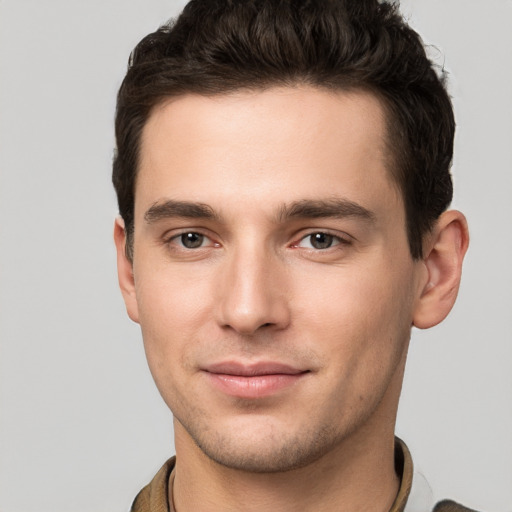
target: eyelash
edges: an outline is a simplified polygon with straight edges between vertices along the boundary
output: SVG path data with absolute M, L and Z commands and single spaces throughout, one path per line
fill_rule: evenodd
M 327 237 L 331 239 L 331 242 L 336 242 L 324 248 L 313 247 L 305 248 L 311 251 L 318 252 L 327 251 L 330 249 L 334 249 L 339 246 L 348 246 L 352 244 L 352 240 L 347 236 L 342 236 L 338 234 L 335 234 L 327 230 L 319 230 L 317 231 L 312 231 L 308 233 L 301 237 L 298 241 L 293 243 L 292 246 L 294 248 L 300 248 L 301 243 L 309 238 L 311 240 L 313 236 L 318 235 L 322 235 Z
M 182 250 L 191 251 L 206 248 L 202 244 L 198 247 L 190 248 L 192 247 L 186 247 L 183 243 L 183 237 L 186 235 L 195 235 L 202 238 L 203 243 L 205 239 L 211 241 L 211 246 L 216 247 L 220 247 L 220 244 L 213 242 L 209 236 L 202 233 L 198 231 L 191 230 L 187 230 L 180 233 L 174 234 L 164 240 L 165 245 L 169 247 L 173 246 L 173 242 L 181 240 L 178 250 Z

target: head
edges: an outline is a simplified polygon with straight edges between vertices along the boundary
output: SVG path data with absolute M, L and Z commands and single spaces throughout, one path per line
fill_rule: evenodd
M 411 327 L 428 327 L 441 321 L 451 309 L 457 292 L 462 258 L 467 246 L 467 232 L 462 214 L 445 211 L 451 197 L 450 166 L 454 125 L 449 97 L 425 56 L 419 37 L 404 24 L 392 6 L 374 1 L 223 1 L 191 1 L 177 21 L 148 36 L 136 47 L 118 98 L 114 179 L 122 218 L 115 227 L 120 283 L 130 317 L 141 325 L 149 365 L 162 396 L 174 413 L 177 451 L 187 446 L 228 467 L 259 472 L 284 471 L 316 461 L 350 442 L 353 447 L 392 435 Z

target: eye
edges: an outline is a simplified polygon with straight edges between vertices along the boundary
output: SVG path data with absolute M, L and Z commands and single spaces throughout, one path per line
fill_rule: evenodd
M 196 249 L 208 246 L 214 245 L 212 241 L 206 236 L 200 233 L 194 232 L 184 232 L 180 234 L 175 236 L 170 239 L 168 243 L 172 244 L 179 247 L 187 249 Z
M 300 240 L 295 246 L 310 249 L 321 250 L 325 250 L 340 244 L 349 244 L 350 242 L 338 236 L 333 235 L 325 232 L 317 232 L 309 234 Z
M 202 246 L 204 242 L 204 236 L 198 233 L 189 232 L 191 233 L 184 233 L 180 235 L 180 240 L 182 245 L 187 248 L 192 249 L 198 248 Z

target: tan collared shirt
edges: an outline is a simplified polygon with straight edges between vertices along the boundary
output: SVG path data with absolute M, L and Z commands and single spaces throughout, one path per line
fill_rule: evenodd
M 130 512 L 176 512 L 173 505 L 169 500 L 170 493 L 168 489 L 172 489 L 173 475 L 176 459 L 173 457 L 167 461 L 148 485 L 142 489 L 135 499 Z M 411 491 L 413 480 L 413 465 L 410 453 L 404 442 L 396 437 L 395 454 L 395 465 L 397 473 L 400 477 L 400 486 L 394 503 L 389 512 L 407 512 L 407 504 Z M 435 506 L 432 512 L 476 512 L 452 501 L 444 500 Z M 430 507 L 424 510 L 424 512 L 431 512 Z

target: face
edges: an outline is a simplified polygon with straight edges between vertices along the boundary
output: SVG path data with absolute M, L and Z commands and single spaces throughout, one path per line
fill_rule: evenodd
M 261 472 L 282 471 L 306 465 L 341 446 L 350 436 L 379 434 L 392 429 L 415 304 L 420 289 L 421 263 L 412 260 L 407 241 L 403 201 L 386 168 L 384 111 L 376 98 L 366 93 L 327 92 L 312 88 L 277 88 L 258 92 L 242 92 L 208 98 L 190 95 L 171 100 L 155 109 L 144 128 L 139 173 L 136 186 L 133 289 L 128 284 L 125 297 L 130 317 L 141 324 L 148 362 L 156 384 L 175 417 L 177 450 L 192 444 L 212 459 L 229 467 Z

